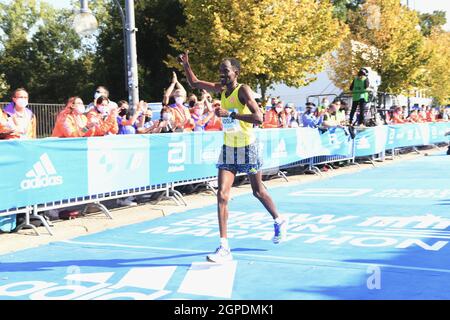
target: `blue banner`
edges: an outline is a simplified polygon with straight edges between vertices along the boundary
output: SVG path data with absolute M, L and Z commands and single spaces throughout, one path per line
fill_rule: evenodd
M 379 126 L 367 128 L 357 133 L 355 140 L 355 157 L 367 156 L 379 153 L 385 151 L 386 138 L 388 133 L 387 126 Z
M 21 141 L 17 140 L 9 141 L 0 141 L 0 209 L 6 209 L 83 196 L 88 195 L 87 148 L 87 139 L 51 139 L 46 139 Z
M 196 179 L 217 176 L 217 170 L 215 166 L 218 160 L 223 142 L 223 132 L 193 132 L 190 133 L 155 134 L 150 135 L 150 152 L 151 156 L 149 160 L 151 175 L 151 183 L 152 185 Z

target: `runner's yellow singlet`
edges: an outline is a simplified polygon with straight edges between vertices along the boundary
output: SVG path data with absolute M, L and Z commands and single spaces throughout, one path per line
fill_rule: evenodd
M 222 118 L 224 130 L 224 142 L 226 146 L 233 147 L 243 147 L 252 144 L 255 140 L 253 129 L 253 124 L 247 122 L 236 120 L 231 119 L 230 117 Z M 226 97 L 226 90 L 222 91 L 221 100 L 221 107 L 231 112 L 233 111 L 237 114 L 252 114 L 249 108 L 241 103 L 238 96 L 239 89 L 243 84 L 239 84 L 233 91 L 229 97 Z

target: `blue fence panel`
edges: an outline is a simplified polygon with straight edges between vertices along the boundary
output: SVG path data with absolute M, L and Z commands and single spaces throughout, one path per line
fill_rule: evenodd
M 180 182 L 217 176 L 216 164 L 223 144 L 223 132 L 194 132 L 184 133 L 141 135 L 125 135 L 85 138 L 61 139 L 53 138 L 33 140 L 0 140 L 0 210 L 111 192 L 174 182 Z M 310 158 L 320 156 L 352 156 L 352 139 L 340 128 L 329 130 L 322 134 L 315 128 L 298 128 L 296 129 L 278 129 L 256 130 L 257 139 L 261 145 L 265 169 L 276 168 Z M 387 149 L 448 141 L 449 136 L 443 136 L 450 128 L 450 122 L 371 127 L 357 133 L 355 140 L 355 156 L 366 156 L 379 153 Z
M 87 195 L 88 191 L 87 151 L 87 139 L 41 139 L 22 141 L 16 140 L 0 141 L 0 209 L 6 209 L 58 200 Z
M 387 126 L 379 126 L 375 127 L 371 127 L 358 132 L 355 138 L 355 156 L 358 157 L 367 156 L 379 153 L 385 150 L 386 138 L 388 133 Z
M 193 132 L 191 133 L 155 134 L 150 136 L 150 152 L 151 156 L 150 161 L 151 180 L 152 184 L 157 184 L 202 178 L 217 175 L 217 171 L 215 164 L 217 163 L 223 142 L 223 132 Z

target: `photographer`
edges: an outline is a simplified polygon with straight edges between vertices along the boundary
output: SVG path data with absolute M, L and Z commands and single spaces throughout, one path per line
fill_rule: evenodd
M 352 91 L 352 96 L 353 100 L 350 115 L 350 125 L 354 124 L 353 123 L 353 118 L 357 108 L 359 107 L 358 125 L 364 126 L 364 118 L 365 108 L 367 103 L 369 99 L 368 89 L 370 85 L 368 78 L 369 73 L 366 68 L 361 68 L 358 73 L 357 77 L 355 77 L 349 89 Z

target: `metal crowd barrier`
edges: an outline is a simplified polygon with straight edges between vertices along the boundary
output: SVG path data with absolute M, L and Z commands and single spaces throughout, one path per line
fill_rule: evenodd
M 104 193 L 88 196 L 67 199 L 18 208 L 0 211 L 0 217 L 5 216 L 24 213 L 26 216 L 25 222 L 17 228 L 19 230 L 25 227 L 30 227 L 39 235 L 38 229 L 29 222 L 31 217 L 39 219 L 45 227 L 50 235 L 53 235 L 48 221 L 38 213 L 50 210 L 76 206 L 86 204 L 92 204 L 96 206 L 109 218 L 113 218 L 109 211 L 100 201 L 111 200 L 131 196 L 135 196 L 159 192 L 163 192 L 165 198 L 173 200 L 178 205 L 187 205 L 181 193 L 174 188 L 186 185 L 203 183 L 216 194 L 215 188 L 212 183 L 217 181 L 217 176 L 210 176 L 202 178 L 178 181 L 157 185 L 141 187 Z M 353 164 L 357 164 L 355 154 L 355 140 L 353 140 L 351 151 L 349 155 L 345 156 L 334 155 L 328 156 L 316 156 L 298 161 L 275 168 L 278 172 L 278 176 L 283 177 L 288 181 L 282 170 L 303 166 L 308 166 L 308 169 L 318 175 L 323 175 L 317 166 L 321 164 L 329 164 L 335 162 L 348 161 Z M 383 151 L 382 153 L 370 156 L 372 160 L 379 159 L 383 162 L 385 155 Z M 275 169 L 264 169 L 272 171 Z M 395 150 L 392 151 L 394 156 Z M 246 174 L 238 174 L 241 176 Z
M 34 103 L 29 103 L 28 108 L 35 114 L 37 123 L 36 128 L 38 138 L 43 138 L 51 136 L 53 129 L 55 124 L 56 118 L 60 111 L 64 108 L 64 104 L 56 104 Z M 0 107 L 2 108 L 10 102 L 0 102 Z

